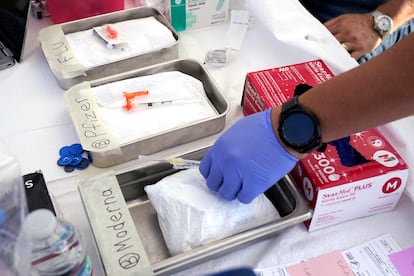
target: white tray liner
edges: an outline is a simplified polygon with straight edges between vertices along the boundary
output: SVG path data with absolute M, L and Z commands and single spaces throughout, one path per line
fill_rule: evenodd
M 114 82 L 92 88 L 94 94 L 107 129 L 114 135 L 120 144 L 127 144 L 142 138 L 149 137 L 180 127 L 216 116 L 218 113 L 208 99 L 206 95 L 201 81 L 191 76 L 178 71 L 171 71 Z M 132 109 L 128 111 L 122 107 L 125 103 L 123 92 L 141 91 L 148 90 L 149 94 L 144 96 L 135 97 L 131 102 L 136 104 Z M 141 107 L 135 103 L 142 102 L 166 101 L 171 99 L 174 103 L 150 108 Z
M 113 62 L 129 58 L 153 51 L 173 46 L 176 42 L 172 32 L 154 17 L 148 17 L 123 21 L 110 24 L 118 33 L 119 39 L 125 42 L 113 48 L 108 48 L 106 42 L 95 33 L 92 28 L 87 30 L 66 34 L 66 39 L 75 56 L 80 63 L 88 69 Z

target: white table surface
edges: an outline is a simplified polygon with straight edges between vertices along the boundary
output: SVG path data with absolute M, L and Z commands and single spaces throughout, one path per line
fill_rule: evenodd
M 63 99 L 64 90 L 59 87 L 39 46 L 37 35 L 40 29 L 50 24 L 49 19 L 37 20 L 30 17 L 24 58 L 22 62 L 9 69 L 0 72 L 1 89 L 0 94 L 0 142 L 4 143 L 20 162 L 22 174 L 30 173 L 40 169 L 44 174 L 50 192 L 57 205 L 58 212 L 78 228 L 87 244 L 87 248 L 92 260 L 95 276 L 104 274 L 80 198 L 76 186 L 76 173 L 66 173 L 56 163 L 59 147 L 79 142 Z M 271 12 L 260 9 L 259 3 L 266 4 L 271 1 L 255 1 L 258 5 L 250 9 L 254 13 L 253 22 L 248 30 L 241 50 L 231 52 L 229 63 L 223 67 L 207 66 L 208 70 L 231 106 L 227 119 L 226 128 L 243 115 L 240 104 L 245 76 L 248 72 L 322 58 L 334 73 L 338 74 L 356 65 L 354 61 L 326 30 L 314 18 L 303 12 L 295 1 L 288 3 L 282 0 L 274 1 L 279 9 Z M 178 274 L 187 275 L 199 275 L 232 267 L 247 266 L 262 268 L 274 265 L 290 263 L 338 249 L 342 250 L 361 243 L 385 233 L 389 233 L 403 249 L 414 245 L 414 204 L 407 192 L 402 198 L 394 211 L 351 221 L 314 232 L 308 232 L 302 224 L 294 226 L 276 237 L 210 261 Z M 180 58 L 192 58 L 202 63 L 207 50 L 221 48 L 228 28 L 228 24 L 180 32 L 181 39 L 179 47 Z M 211 143 L 216 139 L 217 135 L 209 137 L 165 151 L 160 154 L 171 154 Z M 122 172 L 133 168 L 139 161 L 132 161 L 113 167 L 115 171 Z M 406 128 L 405 123 L 389 130 L 394 134 Z M 400 140 L 396 139 L 403 151 L 410 152 Z M 296 27 L 297 31 L 292 33 L 292 22 Z M 238 2 L 238 7 L 249 7 Z M 411 176 L 409 181 L 414 182 Z

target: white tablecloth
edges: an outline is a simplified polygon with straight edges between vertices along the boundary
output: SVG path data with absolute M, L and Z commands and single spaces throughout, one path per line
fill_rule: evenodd
M 30 18 L 29 23 L 29 30 L 24 60 L 12 68 L 0 72 L 1 89 L 0 96 L 0 139 L 19 160 L 23 174 L 41 169 L 60 213 L 79 228 L 87 244 L 94 268 L 94 275 L 102 275 L 103 271 L 98 256 L 95 244 L 76 187 L 76 173 L 67 174 L 56 164 L 59 148 L 79 141 L 63 100 L 64 91 L 58 85 L 42 53 L 36 38 L 40 28 L 49 25 L 47 18 L 40 21 Z M 251 1 L 246 6 L 240 1 L 234 1 L 235 6 L 250 9 L 254 16 L 240 51 L 232 51 L 227 65 L 220 67 L 210 65 L 206 66 L 221 90 L 232 106 L 227 118 L 227 126 L 242 116 L 240 104 L 245 76 L 247 72 L 307 61 L 313 59 L 322 58 L 336 75 L 356 65 L 356 63 L 331 35 L 328 31 L 304 10 L 297 1 L 269 0 Z M 411 199 L 413 194 L 406 192 L 394 211 L 382 214 L 351 221 L 335 226 L 309 233 L 302 224 L 294 226 L 276 237 L 205 263 L 178 274 L 187 275 L 197 275 L 243 265 L 260 268 L 293 262 L 337 249 L 342 250 L 389 232 L 402 248 L 414 246 L 414 236 L 412 232 L 414 224 L 414 205 Z M 179 51 L 181 58 L 190 58 L 203 62 L 207 50 L 223 48 L 223 43 L 229 24 L 223 24 L 210 27 L 181 32 Z M 411 117 L 384 127 L 386 134 L 410 165 L 414 167 L 412 137 L 414 124 Z M 208 145 L 216 139 L 217 135 L 206 138 L 164 151 L 162 154 L 169 155 L 202 145 Z M 137 161 L 132 161 L 112 168 L 119 172 L 127 171 L 135 166 Z M 410 173 L 408 187 L 414 187 L 413 177 Z

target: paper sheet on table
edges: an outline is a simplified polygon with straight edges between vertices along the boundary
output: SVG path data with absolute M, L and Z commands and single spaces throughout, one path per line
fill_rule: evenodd
M 414 269 L 414 247 L 411 247 L 404 250 L 389 255 L 390 258 L 393 264 L 398 271 L 400 275 L 401 276 L 412 276 Z
M 81 64 L 87 68 L 91 68 L 139 55 L 149 52 L 172 46 L 176 43 L 173 33 L 164 25 L 153 17 L 144 18 L 129 20 L 111 24 L 111 27 L 116 30 L 120 38 L 124 43 L 112 48 L 108 47 L 106 42 L 101 38 L 91 29 L 67 34 L 66 38 L 73 52 Z
M 342 276 L 358 275 L 363 276 L 373 275 L 378 276 L 397 276 L 398 274 L 388 256 L 392 253 L 400 250 L 400 248 L 395 242 L 391 235 L 385 234 L 371 240 L 342 251 L 337 249 L 329 253 L 318 256 L 314 256 L 306 260 L 298 260 L 294 264 L 278 265 L 278 266 L 255 270 L 258 276 L 294 276 L 317 275 Z
M 231 20 L 229 28 L 226 35 L 225 42 L 226 48 L 236 50 L 240 50 L 246 33 L 248 29 L 249 21 L 249 11 L 245 10 L 231 10 Z
M 116 137 L 120 144 L 128 143 L 145 137 L 149 137 L 205 119 L 210 118 L 217 115 L 217 112 L 207 98 L 203 85 L 199 80 L 189 75 L 176 71 L 171 71 L 114 82 L 92 88 L 107 128 Z M 123 108 L 125 101 L 123 97 L 123 92 L 141 91 L 148 90 L 149 94 L 132 99 L 133 108 L 128 111 Z M 171 101 L 171 103 L 164 104 L 148 108 L 138 104 L 160 101 Z
M 296 0 L 287 1 L 277 0 L 246 0 L 253 15 L 267 27 L 277 39 L 286 43 L 293 49 L 301 49 L 306 54 L 307 60 L 303 60 L 302 62 L 312 59 L 322 59 L 328 66 L 335 75 L 350 69 L 358 64 L 340 44 L 326 28 L 315 18 Z
M 205 274 L 215 272 L 237 267 L 248 267 L 262 269 L 282 265 L 295 263 L 299 261 L 331 252 L 335 250 L 344 250 L 358 245 L 387 233 L 389 233 L 398 245 L 407 245 L 414 244 L 414 237 L 412 234 L 412 227 L 414 220 L 412 215 L 413 207 L 411 200 L 404 195 L 395 212 L 389 212 L 347 222 L 322 229 L 309 233 L 303 223 L 301 223 L 281 232 L 278 236 L 255 244 L 246 248 L 235 251 L 231 253 L 211 260 L 200 265 L 179 273 L 174 274 L 175 276 L 198 275 L 201 270 Z M 394 223 L 383 223 L 390 221 Z

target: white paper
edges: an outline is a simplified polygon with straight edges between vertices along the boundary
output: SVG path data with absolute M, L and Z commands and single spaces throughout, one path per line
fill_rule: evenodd
M 249 21 L 249 11 L 245 10 L 231 10 L 231 22 L 228 30 L 226 35 L 226 39 L 225 47 L 229 49 L 236 50 L 240 50 L 242 46 L 248 27 Z
M 359 64 L 350 57 L 349 53 L 344 49 L 331 33 L 296 0 L 285 1 L 265 0 L 260 1 L 254 0 L 246 0 L 252 13 L 256 17 L 262 22 L 277 39 L 286 43 L 294 51 L 301 50 L 304 55 L 302 62 L 314 59 L 322 59 L 328 66 L 334 74 L 341 73 Z M 286 55 L 290 54 L 286 51 Z M 303 57 L 296 57 L 300 59 Z
M 387 255 L 399 251 L 400 247 L 396 243 L 389 234 L 388 233 L 341 252 L 344 258 L 347 262 L 349 266 L 356 276 L 400 276 Z M 288 264 L 265 268 L 254 269 L 258 276 L 291 276 L 287 269 L 291 265 L 293 264 Z M 299 263 L 299 259 L 296 263 Z
M 153 17 L 142 18 L 124 21 L 111 24 L 113 29 L 117 30 L 120 39 L 123 43 L 112 48 L 107 46 L 107 42 L 100 37 L 91 29 L 67 34 L 66 38 L 73 52 L 80 63 L 87 68 L 92 68 L 101 65 L 143 54 L 149 52 L 172 46 L 176 43 L 173 33 L 164 25 Z
M 289 272 L 287 271 L 286 266 L 277 266 L 275 267 L 268 268 L 262 269 L 255 269 L 254 271 L 257 275 L 258 276 L 289 276 Z
M 388 256 L 390 254 L 401 250 L 399 246 L 395 242 L 390 235 L 387 234 L 362 244 L 341 252 L 343 256 L 353 271 L 358 276 L 399 276 L 398 270 L 396 270 Z
M 129 143 L 136 140 L 157 135 L 177 127 L 182 127 L 198 121 L 216 116 L 217 112 L 209 101 L 206 95 L 201 81 L 189 75 L 176 71 L 172 71 L 128 79 L 91 88 L 100 107 L 100 111 L 106 126 L 121 144 Z M 122 107 L 125 103 L 123 92 L 141 91 L 148 90 L 149 95 L 139 96 L 131 100 L 132 107 L 129 111 Z M 158 102 L 160 101 L 171 101 L 170 104 L 157 105 L 150 108 L 144 107 L 139 103 Z

